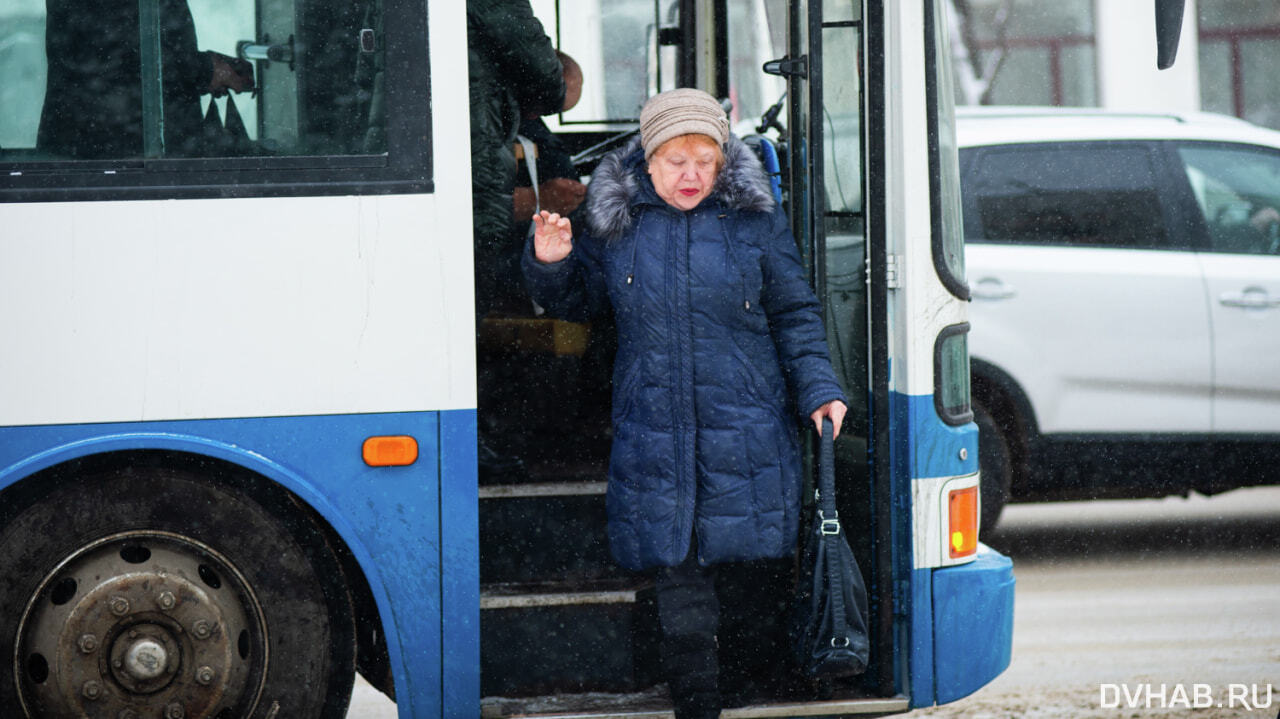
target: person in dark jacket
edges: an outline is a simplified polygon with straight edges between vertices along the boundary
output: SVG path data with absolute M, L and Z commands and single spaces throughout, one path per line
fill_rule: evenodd
M 561 139 L 547 127 L 540 116 L 533 112 L 526 112 L 517 132 L 517 139 L 534 147 L 531 158 L 527 147 L 516 147 L 525 153 L 518 161 L 513 193 L 514 221 L 512 232 L 513 245 L 517 248 L 509 265 L 505 263 L 499 269 L 510 272 L 500 281 L 494 309 L 526 313 L 532 308 L 520 274 L 519 249 L 523 246 L 531 225 L 531 217 L 541 209 L 570 217 L 585 199 L 586 187 L 573 163 L 571 154 Z M 562 65 L 566 91 L 561 113 L 571 110 L 580 99 L 583 80 L 581 68 L 573 58 L 562 52 L 556 51 Z M 538 179 L 538 188 L 533 187 L 533 176 Z
M 565 93 L 563 70 L 550 39 L 533 13 L 528 0 L 466 0 L 468 52 L 474 264 L 477 327 L 498 301 L 509 294 L 503 285 L 518 277 L 521 240 L 512 237 L 516 160 L 513 148 L 520 119 L 527 113 L 548 114 L 560 109 Z M 503 452 L 488 428 L 489 401 L 483 393 L 480 399 L 479 470 L 482 480 L 519 473 L 524 465 L 518 458 Z M 504 384 L 516 380 L 492 376 L 503 368 L 486 365 L 483 355 L 478 365 L 482 385 Z
M 521 245 L 512 243 L 511 230 L 514 221 L 512 193 L 515 185 L 516 161 L 513 149 L 517 128 L 524 114 L 544 115 L 558 111 L 564 102 L 565 88 L 562 66 L 551 41 L 526 0 L 467 0 L 473 225 L 478 313 L 482 318 L 499 288 L 495 285 L 504 277 L 518 276 L 518 271 L 501 272 L 503 263 L 512 268 L 518 267 Z
M 133 158 L 143 156 L 143 101 L 138 3 L 97 0 L 47 0 L 46 51 L 48 62 L 46 93 L 37 136 L 37 148 L 53 154 L 78 159 Z M 216 97 L 253 88 L 253 68 L 248 62 L 210 51 L 199 51 L 193 18 L 185 0 L 159 0 L 159 41 L 163 104 L 163 149 L 166 156 L 196 156 L 204 153 L 200 96 L 207 93 Z
M 535 195 L 529 170 L 530 158 L 518 163 L 514 194 L 515 231 L 522 246 L 533 215 L 541 208 L 562 215 L 571 215 L 585 198 L 586 186 L 580 182 L 580 176 L 572 160 L 572 156 L 562 140 L 547 127 L 541 116 L 527 112 L 518 129 L 518 136 L 533 142 L 537 152 L 533 162 L 539 182 L 539 191 Z M 575 106 L 580 98 L 584 78 L 579 64 L 570 55 L 556 51 L 562 64 L 566 90 L 561 112 L 567 112 Z
M 795 243 L 758 160 L 742 142 L 730 136 L 724 111 L 713 97 L 696 89 L 680 89 L 653 96 L 641 110 L 639 139 L 603 159 L 588 187 L 586 232 L 576 243 L 568 219 L 542 212 L 522 263 L 533 299 L 555 316 L 575 319 L 612 309 L 618 333 L 612 412 L 614 434 L 607 494 L 608 532 L 614 560 L 629 570 L 655 569 L 664 658 L 677 717 L 715 717 L 720 711 L 716 631 L 719 609 L 711 567 L 723 563 L 793 556 L 800 522 L 801 471 L 797 419 L 831 418 L 838 431 L 847 406 L 829 359 L 819 304 L 807 282 Z

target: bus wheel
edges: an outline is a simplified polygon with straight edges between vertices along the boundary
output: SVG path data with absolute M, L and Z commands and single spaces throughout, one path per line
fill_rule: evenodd
M 0 671 L 0 706 L 16 707 L 28 717 L 209 717 L 215 719 L 286 717 L 340 719 L 347 711 L 354 671 L 354 631 L 350 602 L 345 593 L 326 586 L 324 578 L 338 576 L 338 565 L 313 527 L 315 547 L 300 543 L 280 520 L 243 492 L 181 470 L 130 468 L 105 472 L 62 485 L 26 506 L 0 532 L 0 658 L 13 664 Z
M 984 405 L 974 402 L 973 407 L 974 416 L 979 432 L 980 495 L 981 507 L 980 528 L 987 531 L 994 529 L 1010 494 L 1012 475 L 1012 458 L 1008 440 L 993 417 Z

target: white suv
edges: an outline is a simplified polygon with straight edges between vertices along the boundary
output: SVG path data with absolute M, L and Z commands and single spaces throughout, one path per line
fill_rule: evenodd
M 1005 501 L 1204 493 L 1280 481 L 1280 133 L 1218 115 L 1140 115 L 1098 111 L 1009 108 L 961 108 L 957 111 L 967 270 L 972 296 L 970 346 L 975 417 L 980 429 L 984 521 L 991 527 Z

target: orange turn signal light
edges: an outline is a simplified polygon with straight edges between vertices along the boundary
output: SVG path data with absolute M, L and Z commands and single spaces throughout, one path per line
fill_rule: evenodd
M 978 500 L 978 487 L 974 486 L 950 491 L 948 497 L 949 552 L 952 559 L 961 558 L 975 553 L 977 548 L 979 523 Z
M 405 435 L 396 436 L 375 436 L 367 438 L 364 442 L 362 448 L 363 461 L 368 465 L 376 467 L 393 466 L 405 466 L 413 464 L 418 458 L 418 443 L 413 437 Z

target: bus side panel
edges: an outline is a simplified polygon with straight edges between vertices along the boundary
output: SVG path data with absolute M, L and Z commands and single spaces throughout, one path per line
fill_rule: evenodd
M 78 458 L 113 452 L 160 450 L 207 456 L 237 464 L 284 486 L 317 511 L 346 543 L 365 575 L 383 623 L 400 713 L 403 717 L 440 716 L 444 703 L 444 686 L 449 686 L 451 715 L 472 713 L 478 701 L 478 570 L 475 555 L 475 409 L 456 411 L 41 426 L 0 428 L 0 490 L 40 470 Z M 373 435 L 411 435 L 419 441 L 419 459 L 410 466 L 373 468 L 362 462 L 362 440 Z M 442 625 L 449 624 L 450 676 L 445 682 Z M 442 551 L 458 576 L 441 583 Z M 449 524 L 442 526 L 441 509 L 449 511 Z
M 446 652 L 442 658 L 443 716 L 475 718 L 480 699 L 480 659 L 479 626 L 480 617 L 477 453 L 475 409 L 440 412 L 440 481 L 442 580 L 442 645 Z M 411 716 L 401 711 L 401 717 Z
M 957 700 L 984 686 L 1007 668 L 1010 662 L 1013 625 L 1013 600 L 1015 583 L 1011 560 L 984 545 L 980 545 L 978 557 L 973 563 L 933 570 L 933 613 L 936 627 L 934 639 L 936 701 L 941 704 Z

